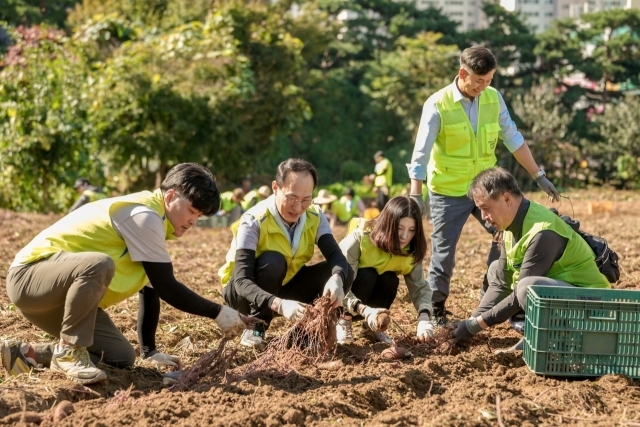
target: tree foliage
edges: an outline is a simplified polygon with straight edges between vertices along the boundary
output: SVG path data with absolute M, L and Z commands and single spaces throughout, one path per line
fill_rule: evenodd
M 535 155 L 560 185 L 579 185 L 581 181 L 630 185 L 639 180 L 637 128 L 618 123 L 637 123 L 638 104 L 634 97 L 621 98 L 617 89 L 638 89 L 640 72 L 639 42 L 640 12 L 617 10 L 584 15 L 581 22 L 559 20 L 537 37 L 519 16 L 492 2 L 483 4 L 489 27 L 464 33 L 457 32 L 456 24 L 436 9 L 417 10 L 414 3 L 388 0 L 284 0 L 279 2 L 230 0 L 69 0 L 45 3 L 29 0 L 7 0 L 0 12 L 0 69 L 0 206 L 18 210 L 63 211 L 74 194 L 69 186 L 79 174 L 124 193 L 157 185 L 166 170 L 178 162 L 197 161 L 211 168 L 224 188 L 250 174 L 258 184 L 270 181 L 278 163 L 288 157 L 304 157 L 317 166 L 323 186 L 336 181 L 356 181 L 373 170 L 373 152 L 383 150 L 394 165 L 394 180 L 401 186 L 408 181 L 404 164 L 409 162 L 424 100 L 454 79 L 460 50 L 475 43 L 489 47 L 498 58 L 499 72 L 492 85 L 508 89 L 503 93 Z M 581 71 L 596 87 L 569 86 L 564 79 Z M 499 161 L 531 184 L 506 150 Z

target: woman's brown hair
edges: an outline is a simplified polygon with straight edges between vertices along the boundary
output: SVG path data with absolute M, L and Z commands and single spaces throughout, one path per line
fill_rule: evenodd
M 407 197 L 400 196 L 390 199 L 383 209 L 378 217 L 365 223 L 365 230 L 370 230 L 370 240 L 377 247 L 390 254 L 402 256 L 407 256 L 412 255 L 414 259 L 413 264 L 421 263 L 426 255 L 427 248 L 427 244 L 422 222 L 421 210 L 416 202 Z M 415 234 L 410 243 L 409 255 L 403 252 L 400 243 L 398 232 L 400 220 L 405 217 L 412 217 L 415 221 Z

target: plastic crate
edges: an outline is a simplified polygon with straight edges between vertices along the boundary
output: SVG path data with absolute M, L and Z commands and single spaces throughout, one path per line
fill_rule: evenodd
M 598 376 L 609 374 L 624 374 L 633 378 L 640 378 L 640 291 L 567 287 L 530 286 L 527 291 L 525 334 L 523 357 L 526 363 L 533 372 L 553 376 L 573 376 L 577 377 Z

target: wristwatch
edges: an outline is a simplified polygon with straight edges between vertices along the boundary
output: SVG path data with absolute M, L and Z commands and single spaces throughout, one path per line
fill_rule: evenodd
M 546 176 L 546 174 L 544 170 L 542 169 L 540 169 L 537 173 L 532 175 L 533 179 L 536 180 L 540 177 L 542 176 Z

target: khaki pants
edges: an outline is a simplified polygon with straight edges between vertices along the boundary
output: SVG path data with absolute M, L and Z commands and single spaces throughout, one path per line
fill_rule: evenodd
M 24 316 L 33 324 L 48 333 L 69 343 L 87 348 L 94 362 L 101 360 L 108 364 L 125 367 L 133 365 L 135 361 L 135 352 L 132 346 L 111 320 L 106 312 L 98 308 L 98 304 L 104 295 L 115 273 L 115 265 L 112 259 L 105 254 L 93 252 L 72 253 L 59 252 L 46 259 L 29 264 L 15 267 L 9 270 L 6 281 L 8 296 Z M 37 362 L 46 366 L 49 363 L 54 344 L 37 347 Z

